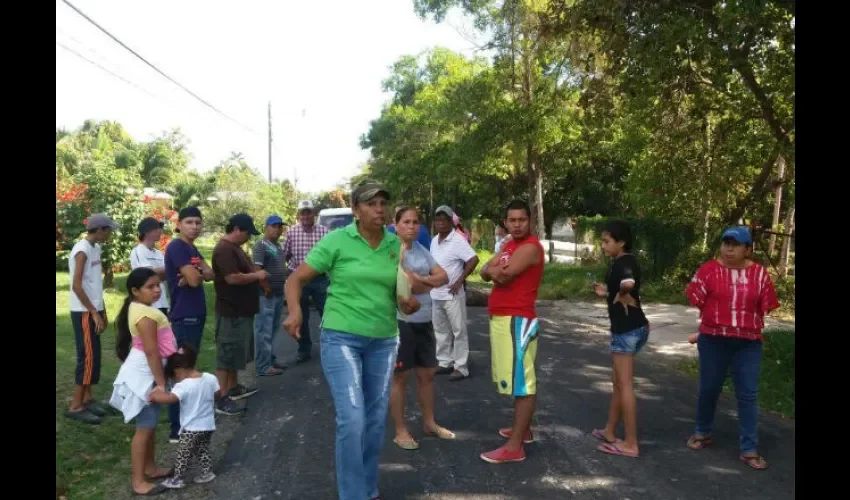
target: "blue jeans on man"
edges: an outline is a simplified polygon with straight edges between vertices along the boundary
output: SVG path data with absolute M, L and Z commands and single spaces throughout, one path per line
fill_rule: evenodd
M 758 415 L 757 390 L 762 356 L 762 342 L 742 339 L 700 334 L 697 342 L 699 354 L 699 393 L 697 405 L 696 433 L 702 436 L 711 436 L 714 420 L 717 400 L 721 392 L 727 373 L 731 369 L 738 409 L 740 450 L 743 454 L 757 451 L 758 439 L 757 433 Z
M 339 500 L 362 500 L 378 497 L 378 474 L 380 453 L 383 445 L 389 400 L 390 386 L 395 364 L 399 338 L 373 338 L 325 329 L 321 333 L 321 365 L 333 398 L 336 416 L 335 447 L 335 463 Z
M 311 339 L 309 322 L 310 314 L 310 304 L 314 305 L 320 317 L 323 316 L 329 282 L 327 275 L 320 275 L 303 287 L 301 296 L 300 305 L 303 321 L 300 329 L 300 333 L 297 361 L 305 361 L 311 358 L 313 344 Z
M 183 341 L 193 346 L 200 355 L 200 346 L 206 319 L 204 316 L 182 318 L 172 321 L 171 326 L 176 341 L 179 346 Z M 168 413 L 171 429 L 170 438 L 174 439 L 177 437 L 180 427 L 180 407 L 179 402 L 169 405 L 168 409 Z
M 281 332 L 281 320 L 284 306 L 282 295 L 272 295 L 271 297 L 259 296 L 259 312 L 255 315 L 254 328 L 255 360 L 255 376 L 262 376 L 271 368 L 275 367 L 276 359 L 274 352 L 274 341 Z

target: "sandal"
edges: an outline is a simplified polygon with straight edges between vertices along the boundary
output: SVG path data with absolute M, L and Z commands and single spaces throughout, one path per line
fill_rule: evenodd
M 173 476 L 174 472 L 174 468 L 171 468 L 167 470 L 165 474 L 159 475 L 148 475 L 146 474 L 149 478 L 153 480 L 164 479 Z
M 604 442 L 598 446 L 597 450 L 607 454 L 636 458 L 640 457 L 638 452 L 621 449 L 618 445 L 618 443 L 610 443 Z
M 756 470 L 764 470 L 768 468 L 768 464 L 766 460 L 762 456 L 758 455 L 742 455 L 738 458 L 750 467 Z
M 450 430 L 440 427 L 435 431 L 424 431 L 427 435 L 436 437 L 447 440 L 452 440 L 456 439 L 456 434 Z
M 621 443 L 622 439 L 616 438 L 612 441 L 610 441 L 605 437 L 603 429 L 592 429 L 591 435 L 595 438 L 608 444 Z
M 695 434 L 688 438 L 687 444 L 688 448 L 694 450 L 698 450 L 706 448 L 712 445 L 713 442 L 711 436 L 699 437 Z
M 166 491 L 168 489 L 160 483 L 155 485 L 151 489 L 144 493 L 139 493 L 132 489 L 134 496 L 152 496 L 160 494 Z
M 412 438 L 408 440 L 400 440 L 396 438 L 392 440 L 398 447 L 405 450 L 412 451 L 419 449 L 419 444 L 416 440 Z

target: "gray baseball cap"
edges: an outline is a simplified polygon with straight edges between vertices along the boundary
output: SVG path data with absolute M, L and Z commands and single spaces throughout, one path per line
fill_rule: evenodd
M 105 214 L 101 213 L 96 214 L 89 215 L 86 225 L 86 230 L 93 230 L 107 227 L 113 229 L 117 229 L 121 226 Z
M 445 205 L 440 205 L 435 211 L 435 215 L 438 215 L 442 213 L 446 214 L 449 218 L 453 218 L 455 214 L 454 212 L 449 206 Z

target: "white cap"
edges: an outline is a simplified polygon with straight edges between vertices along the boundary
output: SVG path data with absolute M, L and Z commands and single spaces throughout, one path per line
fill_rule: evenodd
M 297 204 L 297 209 L 300 213 L 301 210 L 313 210 L 314 206 L 311 200 L 300 200 Z

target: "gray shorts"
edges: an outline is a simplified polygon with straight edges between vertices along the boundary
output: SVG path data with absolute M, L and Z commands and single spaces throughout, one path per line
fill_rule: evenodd
M 236 371 L 245 369 L 248 359 L 248 349 L 249 341 L 253 336 L 254 317 L 225 317 L 216 315 L 216 326 L 215 330 L 216 346 L 216 369 Z
M 160 404 L 147 404 L 136 417 L 136 428 L 141 429 L 155 429 L 158 423 L 160 412 Z

